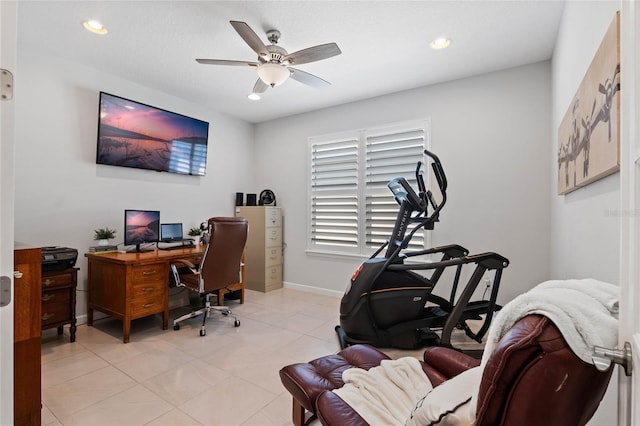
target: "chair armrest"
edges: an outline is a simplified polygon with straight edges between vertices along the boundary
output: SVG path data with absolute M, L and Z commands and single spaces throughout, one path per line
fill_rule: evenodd
M 195 274 L 198 273 L 197 266 L 190 261 L 186 259 L 177 259 L 173 261 L 172 260 L 172 264 L 178 266 L 181 264 L 187 267 L 191 270 L 191 272 Z
M 319 395 L 317 402 L 317 416 L 323 426 L 341 426 L 345 425 L 354 426 L 370 426 L 367 422 L 349 405 L 336 394 L 331 391 L 325 391 Z
M 423 356 L 424 362 L 447 378 L 451 378 L 473 367 L 479 366 L 481 361 L 470 356 L 450 348 L 435 346 L 437 347 L 430 347 L 426 349 Z

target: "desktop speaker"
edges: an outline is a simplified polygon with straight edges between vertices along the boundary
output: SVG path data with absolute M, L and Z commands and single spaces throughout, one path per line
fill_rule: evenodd
M 238 192 L 236 193 L 235 206 L 243 206 L 243 199 L 244 195 L 242 192 Z
M 246 205 L 249 206 L 256 206 L 257 197 L 256 194 L 247 194 L 247 201 Z

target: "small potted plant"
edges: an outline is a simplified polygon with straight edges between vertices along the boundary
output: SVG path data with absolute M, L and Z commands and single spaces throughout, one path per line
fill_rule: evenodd
M 115 238 L 116 231 L 107 227 L 105 228 L 101 228 L 94 230 L 94 240 L 97 240 L 99 245 L 103 246 L 109 244 L 108 240 L 114 238 Z
M 200 227 L 193 227 L 189 229 L 188 234 L 190 236 L 194 238 L 196 246 L 200 244 L 201 237 L 202 235 L 202 231 Z

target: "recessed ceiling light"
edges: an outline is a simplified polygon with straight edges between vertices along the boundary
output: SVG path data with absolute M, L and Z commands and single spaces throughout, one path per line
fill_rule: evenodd
M 249 99 L 254 100 L 260 100 L 261 98 L 259 94 L 255 93 L 250 93 L 248 96 Z
M 447 38 L 443 37 L 441 37 L 434 40 L 430 43 L 431 48 L 437 50 L 443 49 L 449 46 L 451 42 L 451 40 Z
M 87 20 L 82 23 L 83 27 L 90 32 L 102 35 L 107 34 L 107 29 L 99 21 L 95 20 Z

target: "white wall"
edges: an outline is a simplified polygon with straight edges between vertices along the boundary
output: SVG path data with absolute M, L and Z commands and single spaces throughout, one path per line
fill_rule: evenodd
M 440 157 L 449 181 L 448 202 L 441 214 L 441 221 L 433 232 L 433 245 L 459 243 L 474 252 L 495 251 L 510 259 L 511 264 L 504 274 L 500 299 L 503 303 L 549 277 L 549 219 L 550 133 L 550 64 L 545 62 L 389 95 L 263 123 L 256 125 L 256 186 L 273 189 L 285 215 L 285 253 L 284 278 L 286 282 L 343 292 L 353 271 L 362 259 L 343 259 L 314 256 L 305 253 L 307 229 L 307 137 L 407 120 L 431 117 L 432 151 Z
M 77 265 L 79 269 L 77 313 L 83 323 L 86 310 L 86 279 L 87 263 L 83 255 L 91 245 L 97 245 L 93 240 L 94 229 L 106 226 L 117 229 L 117 237 L 112 243 L 123 242 L 124 212 L 125 208 L 160 210 L 162 222 L 183 222 L 185 228 L 198 225 L 213 215 L 234 215 L 235 191 L 249 191 L 253 176 L 246 166 L 253 161 L 254 125 L 195 105 L 124 79 L 19 46 L 18 61 L 19 86 L 16 90 L 16 118 L 15 173 L 16 177 L 15 240 L 38 246 L 58 245 L 77 248 L 79 253 Z M 205 177 L 186 176 L 95 164 L 99 91 L 100 90 L 210 122 L 207 173 Z
M 587 70 L 604 35 L 620 5 L 617 1 L 602 2 L 567 2 L 565 8 L 552 63 L 553 98 L 552 109 L 552 135 L 553 139 L 551 193 L 551 254 L 550 264 L 551 276 L 559 279 L 592 277 L 617 284 L 619 275 L 619 232 L 620 222 L 618 214 L 620 201 L 619 190 L 620 186 L 618 173 L 563 196 L 557 195 L 557 130 Z
M 551 277 L 560 279 L 591 277 L 618 284 L 620 259 L 620 220 L 617 213 L 620 203 L 620 181 L 617 173 L 564 196 L 557 196 L 557 129 L 573 98 L 616 11 L 620 9 L 620 2 L 616 1 L 601 2 L 566 2 L 552 63 L 552 131 L 553 149 L 552 156 L 553 172 L 551 182 L 551 234 L 550 267 Z M 589 423 L 593 426 L 617 424 L 617 377 L 615 373 L 609 388 L 599 409 Z

